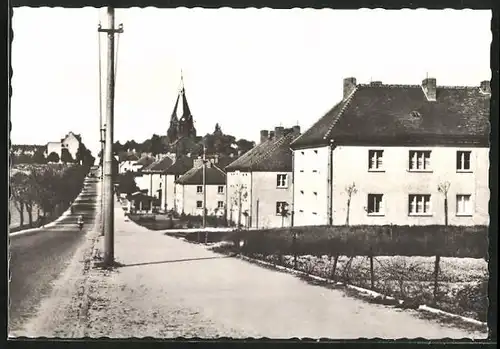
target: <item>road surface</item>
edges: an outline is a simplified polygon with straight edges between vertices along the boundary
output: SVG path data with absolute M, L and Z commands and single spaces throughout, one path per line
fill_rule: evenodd
M 80 196 L 73 205 L 74 212 L 51 227 L 42 228 L 24 235 L 11 236 L 9 249 L 10 259 L 10 274 L 9 295 L 10 299 L 9 322 L 9 332 L 21 328 L 28 319 L 35 315 L 41 300 L 50 294 L 52 282 L 59 276 L 71 260 L 73 255 L 85 236 L 85 234 L 94 224 L 96 213 L 97 179 L 86 179 L 84 188 Z M 77 217 L 81 214 L 84 218 L 85 224 L 81 232 L 77 225 Z

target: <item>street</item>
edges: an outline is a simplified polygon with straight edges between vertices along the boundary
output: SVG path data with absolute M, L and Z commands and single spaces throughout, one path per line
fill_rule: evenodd
M 52 283 L 61 273 L 72 259 L 74 253 L 88 231 L 94 226 L 96 207 L 96 179 L 86 179 L 84 188 L 81 194 L 73 204 L 74 210 L 72 214 L 64 218 L 54 226 L 37 229 L 36 231 L 10 237 L 9 257 L 10 276 L 9 293 L 10 301 L 9 324 L 9 331 L 19 329 L 30 317 L 34 316 L 42 299 L 50 294 L 52 287 Z M 81 232 L 76 223 L 79 214 L 84 216 L 85 224 Z

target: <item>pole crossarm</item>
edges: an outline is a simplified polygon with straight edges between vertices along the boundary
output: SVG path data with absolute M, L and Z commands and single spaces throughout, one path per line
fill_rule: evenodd
M 98 32 L 115 33 L 122 33 L 124 32 L 123 28 L 123 24 L 120 24 L 117 29 L 105 29 L 100 25 L 98 25 Z

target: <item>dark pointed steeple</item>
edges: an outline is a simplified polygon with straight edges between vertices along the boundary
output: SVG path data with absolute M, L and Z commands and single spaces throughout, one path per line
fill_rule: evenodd
M 196 130 L 194 126 L 194 121 L 187 101 L 182 71 L 181 72 L 181 78 L 179 91 L 171 118 L 170 127 L 167 132 L 170 142 L 172 142 L 180 138 L 185 137 L 196 137 Z

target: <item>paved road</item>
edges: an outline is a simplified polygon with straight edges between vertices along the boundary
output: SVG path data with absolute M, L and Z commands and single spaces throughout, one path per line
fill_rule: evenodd
M 87 179 L 81 195 L 73 204 L 74 212 L 60 221 L 54 227 L 42 228 L 33 233 L 25 235 L 11 236 L 9 249 L 10 257 L 10 273 L 11 281 L 9 287 L 10 304 L 9 321 L 9 332 L 19 329 L 29 318 L 35 314 L 41 300 L 51 292 L 51 284 L 67 266 L 80 243 L 82 242 L 87 230 L 93 226 L 96 214 L 97 180 L 93 179 Z M 81 213 L 84 217 L 85 225 L 81 232 L 76 224 L 77 218 Z

